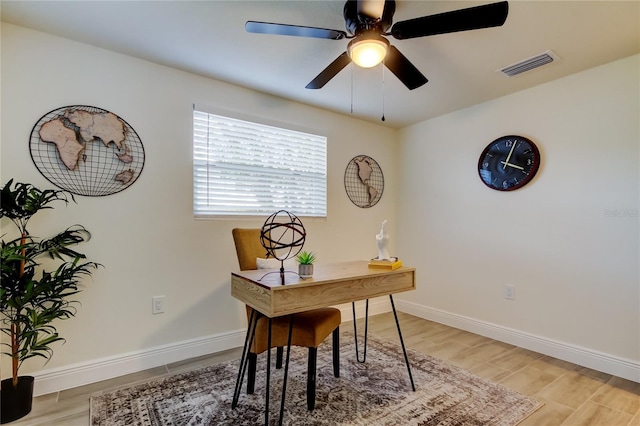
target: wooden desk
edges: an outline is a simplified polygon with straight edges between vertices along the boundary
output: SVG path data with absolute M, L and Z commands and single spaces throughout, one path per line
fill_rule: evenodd
M 285 273 L 285 284 L 282 284 L 282 274 L 277 270 L 251 270 L 231 273 L 231 292 L 233 296 L 254 309 L 250 318 L 232 404 L 233 409 L 237 405 L 246 366 L 246 360 L 257 321 L 254 317 L 255 311 L 268 317 L 271 326 L 271 318 L 306 311 L 313 309 L 363 300 L 367 300 L 364 348 L 364 359 L 360 361 L 358 352 L 355 308 L 353 304 L 353 317 L 357 360 L 362 363 L 366 360 L 366 342 L 368 318 L 368 299 L 375 297 L 389 295 L 412 388 L 415 392 L 415 387 L 392 295 L 398 293 L 415 289 L 415 268 L 403 267 L 393 270 L 369 268 L 368 261 L 354 261 L 314 266 L 313 278 L 302 279 L 295 273 Z M 267 384 L 265 402 L 265 424 L 268 424 L 269 400 L 270 351 L 267 351 Z M 289 359 L 289 345 L 286 359 L 280 411 L 280 425 L 281 423 L 286 391 L 286 382 Z M 272 346 L 269 333 L 268 347 Z M 290 323 L 290 334 L 293 319 L 292 315 Z
M 322 265 L 314 265 L 314 273 L 312 278 L 302 280 L 297 274 L 285 273 L 285 285 L 282 286 L 280 273 L 267 270 L 252 270 L 232 273 L 231 286 L 232 295 L 268 317 L 275 317 L 330 306 L 398 293 L 415 289 L 415 268 L 402 267 L 393 271 L 382 269 L 368 268 L 368 261 L 354 261 Z

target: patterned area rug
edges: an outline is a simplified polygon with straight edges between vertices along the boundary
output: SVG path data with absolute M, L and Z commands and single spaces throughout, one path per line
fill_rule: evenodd
M 306 379 L 307 349 L 292 347 L 284 419 L 284 425 L 403 425 L 438 426 L 515 425 L 542 406 L 537 401 L 426 355 L 408 349 L 416 391 L 412 392 L 399 341 L 384 341 L 369 335 L 366 363 L 356 363 L 353 333 L 343 332 L 341 336 L 341 378 L 333 377 L 330 338 L 318 350 L 316 407 L 311 413 L 306 407 Z M 264 424 L 264 392 L 266 352 L 258 357 L 258 368 L 255 394 L 246 395 L 246 378 L 237 409 L 230 408 L 239 364 L 239 359 L 189 372 L 170 376 L 91 398 L 91 426 L 255 425 Z M 277 424 L 279 411 L 283 369 L 272 368 L 271 383 L 270 424 Z M 271 358 L 275 363 L 275 350 Z

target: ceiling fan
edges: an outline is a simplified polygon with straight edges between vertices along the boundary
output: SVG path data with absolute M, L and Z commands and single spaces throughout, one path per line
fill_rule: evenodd
M 245 25 L 246 32 L 254 33 L 296 36 L 335 40 L 350 39 L 347 49 L 306 86 L 307 89 L 320 89 L 352 61 L 363 68 L 372 67 L 382 62 L 410 91 L 425 84 L 429 80 L 394 46 L 384 37 L 391 36 L 399 40 L 499 26 L 503 25 L 506 20 L 508 12 L 508 2 L 505 1 L 462 9 L 407 20 L 391 24 L 396 5 L 394 0 L 347 0 L 343 13 L 347 31 L 285 24 L 249 21 Z

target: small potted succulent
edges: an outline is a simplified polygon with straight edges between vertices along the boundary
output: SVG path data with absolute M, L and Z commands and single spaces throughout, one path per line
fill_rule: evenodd
M 313 273 L 313 264 L 316 259 L 316 255 L 312 252 L 305 251 L 301 251 L 296 257 L 297 262 L 298 260 L 299 266 L 298 264 L 299 276 L 302 278 L 308 278 L 312 277 Z

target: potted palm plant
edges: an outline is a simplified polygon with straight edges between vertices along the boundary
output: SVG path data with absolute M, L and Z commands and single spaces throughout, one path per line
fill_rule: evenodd
M 80 291 L 79 284 L 81 279 L 92 274 L 98 263 L 86 261 L 86 256 L 70 248 L 90 239 L 90 234 L 82 225 L 74 225 L 48 239 L 39 238 L 30 234 L 27 228 L 29 220 L 40 211 L 53 208 L 50 204 L 59 200 L 68 205 L 69 197 L 75 202 L 72 194 L 59 190 L 41 190 L 30 184 L 18 183 L 12 188 L 13 178 L 0 191 L 0 218 L 8 218 L 16 226 L 19 237 L 5 241 L 6 232 L 2 234 L 1 250 L 0 331 L 10 339 L 2 344 L 2 354 L 11 357 L 11 377 L 0 381 L 0 423 L 7 423 L 22 417 L 31 411 L 34 377 L 18 375 L 19 369 L 23 362 L 29 358 L 40 357 L 48 361 L 53 353 L 51 344 L 65 340 L 57 333 L 55 321 L 75 317 L 74 301 L 68 299 Z M 52 258 L 43 265 L 38 260 L 46 257 Z
M 298 262 L 299 276 L 302 278 L 308 278 L 312 277 L 313 273 L 313 265 L 316 259 L 316 255 L 312 252 L 305 251 L 301 251 L 301 252 L 297 254 L 296 259 Z

